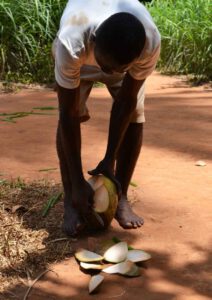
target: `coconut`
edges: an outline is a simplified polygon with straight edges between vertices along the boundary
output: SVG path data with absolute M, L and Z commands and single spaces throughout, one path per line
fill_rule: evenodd
M 93 217 L 89 219 L 89 227 L 97 229 L 98 228 L 107 228 L 110 224 L 115 215 L 118 203 L 118 198 L 116 189 L 115 185 L 111 180 L 106 177 L 102 175 L 98 175 L 96 176 L 92 176 L 88 181 L 89 185 L 90 184 L 94 191 L 94 210 Z

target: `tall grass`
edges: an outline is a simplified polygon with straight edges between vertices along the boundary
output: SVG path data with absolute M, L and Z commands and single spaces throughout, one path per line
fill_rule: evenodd
M 11 0 L 0 0 L 0 79 L 30 82 L 48 82 L 52 80 L 53 74 L 52 69 L 53 69 L 51 56 L 50 52 L 52 40 L 54 39 L 59 23 L 60 17 L 66 1 L 54 0 L 21 0 L 17 1 Z
M 53 64 L 50 53 L 51 45 L 57 31 L 61 15 L 67 0 L 0 0 L 0 80 L 28 82 L 49 82 L 53 80 Z M 153 0 L 147 5 L 162 35 L 162 47 L 161 58 L 158 66 L 163 72 L 183 74 L 193 74 L 197 77 L 203 77 L 208 80 L 212 77 L 212 59 L 211 55 L 212 45 L 212 9 L 211 0 Z
M 162 35 L 162 48 L 160 60 L 158 65 L 161 70 L 166 73 L 183 74 L 192 74 L 198 80 L 212 80 L 212 0 L 153 0 L 151 4 L 147 5 Z

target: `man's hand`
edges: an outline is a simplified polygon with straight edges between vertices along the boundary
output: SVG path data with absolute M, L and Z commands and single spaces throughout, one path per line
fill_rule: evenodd
M 115 185 L 117 190 L 118 197 L 120 198 L 121 194 L 121 186 L 119 182 L 114 175 L 113 164 L 111 164 L 105 159 L 103 159 L 94 170 L 88 171 L 88 175 L 89 174 L 93 176 L 101 174 L 105 176 L 111 180 Z
M 84 222 L 86 222 L 88 218 L 88 214 L 89 216 L 92 212 L 93 208 L 93 200 L 94 192 L 92 188 L 89 183 L 85 180 L 79 185 L 81 186 L 74 187 L 73 185 L 72 189 L 72 193 L 73 205 L 77 210 L 81 216 Z

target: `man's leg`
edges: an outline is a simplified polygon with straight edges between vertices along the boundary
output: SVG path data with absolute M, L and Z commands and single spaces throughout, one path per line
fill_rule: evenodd
M 120 225 L 124 228 L 135 228 L 140 227 L 144 223 L 143 219 L 135 214 L 132 210 L 129 204 L 127 197 L 127 193 L 130 181 L 133 174 L 136 163 L 142 146 L 143 134 L 143 122 L 145 121 L 144 114 L 144 95 L 145 85 L 143 85 L 140 90 L 137 97 L 137 105 L 135 113 L 132 119 L 132 123 L 130 123 L 120 147 L 117 157 L 116 164 L 116 170 L 115 175 L 121 185 L 122 189 L 122 196 L 119 201 L 117 210 L 116 214 L 116 218 Z M 117 83 L 108 83 L 107 87 L 114 100 L 122 84 L 122 80 L 119 78 L 117 78 Z
M 58 124 L 56 140 L 57 150 L 59 160 L 60 164 L 60 168 L 62 180 L 64 191 L 64 220 L 63 229 L 67 234 L 71 236 L 75 236 L 81 229 L 83 227 L 83 223 L 76 209 L 73 207 L 71 197 L 71 179 L 67 166 L 67 162 L 63 148 L 60 129 L 60 122 L 59 120 Z
M 64 191 L 64 220 L 63 229 L 68 235 L 73 236 L 77 234 L 83 227 L 83 223 L 78 212 L 72 204 L 72 188 L 71 175 L 68 170 L 67 166 L 67 162 L 65 154 L 63 150 L 62 138 L 60 128 L 60 120 L 58 124 L 56 140 L 57 150 L 59 160 L 60 164 L 60 168 L 62 180 Z M 88 98 L 94 82 L 81 80 L 80 89 L 80 122 L 88 121 L 89 115 L 86 105 L 86 101 Z
M 122 196 L 119 201 L 117 210 L 116 214 L 116 218 L 120 225 L 124 228 L 135 228 L 140 227 L 144 223 L 143 219 L 135 214 L 132 210 L 129 204 L 127 197 L 127 193 L 131 178 L 142 146 L 143 130 L 143 123 L 130 123 L 124 138 L 121 145 L 117 158 L 116 165 L 116 177 L 120 183 L 122 188 Z

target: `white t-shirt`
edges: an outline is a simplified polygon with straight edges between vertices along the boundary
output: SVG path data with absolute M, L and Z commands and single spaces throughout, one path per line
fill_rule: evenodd
M 128 71 L 133 78 L 140 80 L 147 78 L 155 68 L 160 52 L 160 34 L 149 13 L 145 7 L 138 0 L 69 0 L 63 13 L 60 23 L 60 28 L 57 35 L 57 43 L 55 51 L 55 76 L 56 80 L 61 87 L 72 89 L 78 87 L 80 83 L 80 69 L 82 65 L 88 65 L 95 66 L 100 68 L 95 59 L 93 50 L 94 48 L 94 43 L 92 40 L 92 35 L 94 35 L 97 28 L 100 24 L 113 14 L 121 12 L 129 12 L 142 22 L 146 33 L 146 42 L 143 50 L 139 58 L 136 60 Z

